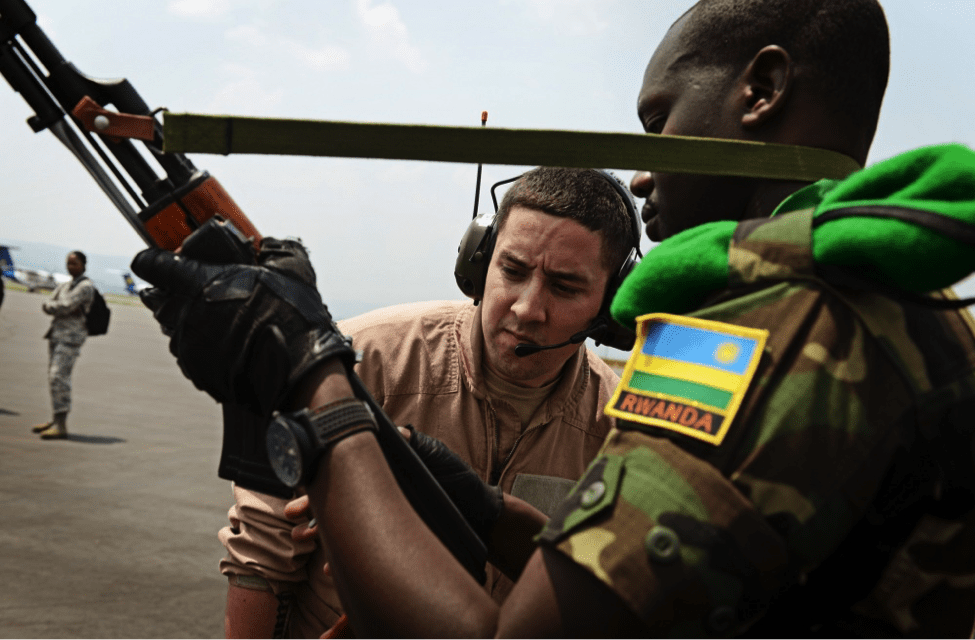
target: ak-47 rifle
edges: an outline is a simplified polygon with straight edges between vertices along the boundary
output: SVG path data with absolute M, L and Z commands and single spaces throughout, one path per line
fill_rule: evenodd
M 78 159 L 147 245 L 172 250 L 183 247 L 184 253 L 193 257 L 191 250 L 206 252 L 207 240 L 198 234 L 184 248 L 183 244 L 198 228 L 203 233 L 223 233 L 240 240 L 237 261 L 253 263 L 261 235 L 214 177 L 196 168 L 182 153 L 163 153 L 163 130 L 160 121 L 127 80 L 97 80 L 83 74 L 61 54 L 36 23 L 36 15 L 23 0 L 0 0 L 0 73 L 36 113 L 26 121 L 35 132 L 50 130 Z M 369 405 L 379 422 L 378 440 L 401 489 L 422 519 L 472 575 L 483 583 L 486 552 L 483 544 L 356 375 L 349 374 L 354 393 Z M 289 498 L 291 494 L 272 471 L 264 442 L 268 421 L 233 405 L 223 405 L 224 435 L 218 475 L 247 488 Z M 161 177 L 146 160 L 132 139 L 138 140 L 165 172 Z

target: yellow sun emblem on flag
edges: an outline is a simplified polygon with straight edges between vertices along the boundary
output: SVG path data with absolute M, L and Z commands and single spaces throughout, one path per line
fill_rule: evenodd
M 735 361 L 738 357 L 741 350 L 737 344 L 730 342 L 724 342 L 718 346 L 714 353 L 715 360 L 723 364 L 728 364 Z

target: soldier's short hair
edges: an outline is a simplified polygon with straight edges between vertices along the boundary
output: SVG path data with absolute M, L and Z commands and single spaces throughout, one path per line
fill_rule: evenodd
M 821 87 L 825 103 L 836 113 L 850 118 L 862 130 L 874 133 L 888 79 L 890 62 L 889 33 L 884 13 L 877 0 L 700 0 L 690 11 L 684 34 L 688 41 L 702 44 L 695 49 L 700 56 L 692 62 L 714 66 L 730 66 L 741 69 L 766 45 L 776 44 L 788 51 L 797 67 Z

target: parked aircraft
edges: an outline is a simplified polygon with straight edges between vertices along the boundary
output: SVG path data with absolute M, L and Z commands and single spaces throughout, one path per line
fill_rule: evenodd
M 18 249 L 15 247 L 0 245 L 0 267 L 3 277 L 26 286 L 29 292 L 41 290 L 53 290 L 59 283 L 72 281 L 69 274 L 56 273 L 40 270 L 21 268 L 16 267 L 10 251 Z
M 125 291 L 131 295 L 137 295 L 142 290 L 151 286 L 146 283 L 137 283 L 130 273 L 123 273 L 122 277 L 125 283 Z

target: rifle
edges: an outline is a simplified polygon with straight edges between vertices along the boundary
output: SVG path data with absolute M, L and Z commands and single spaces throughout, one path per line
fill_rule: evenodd
M 123 216 L 149 246 L 172 250 L 182 247 L 190 258 L 206 253 L 208 233 L 223 234 L 232 241 L 247 239 L 233 259 L 253 263 L 262 236 L 215 178 L 198 168 L 182 153 L 163 153 L 163 127 L 156 117 L 158 110 L 151 110 L 127 80 L 99 80 L 85 75 L 63 57 L 36 23 L 36 16 L 24 0 L 0 0 L 0 74 L 26 101 L 35 114 L 26 120 L 35 133 L 49 129 L 76 157 Z M 348 376 L 355 395 L 368 404 L 380 424 L 377 438 L 400 487 L 417 513 L 454 556 L 480 582 L 484 582 L 485 546 L 353 371 Z M 283 497 L 293 495 L 274 475 L 264 444 L 268 420 L 227 403 L 223 407 L 223 445 L 217 474 L 246 488 Z M 163 170 L 162 176 L 148 163 L 133 139 L 138 141 Z M 184 248 L 183 243 L 199 228 L 204 235 L 197 234 Z

